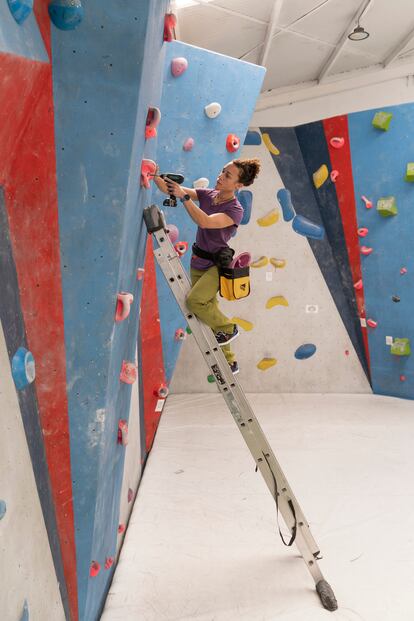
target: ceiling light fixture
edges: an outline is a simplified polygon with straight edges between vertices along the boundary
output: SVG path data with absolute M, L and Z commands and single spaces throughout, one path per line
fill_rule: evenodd
M 360 41 L 365 39 L 369 37 L 370 36 L 368 32 L 361 26 L 360 27 L 359 21 L 358 21 L 357 25 L 353 31 L 348 35 L 348 39 L 352 40 L 353 41 Z

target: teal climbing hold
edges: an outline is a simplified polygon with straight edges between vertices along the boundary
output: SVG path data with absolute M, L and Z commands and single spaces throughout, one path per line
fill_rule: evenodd
M 317 348 L 314 344 L 308 343 L 309 344 L 304 344 L 297 348 L 297 349 L 294 354 L 295 358 L 300 360 L 309 358 L 315 354 Z
M 27 600 L 25 600 L 24 603 L 23 610 L 20 619 L 20 621 L 29 621 L 29 610 Z
M 410 340 L 407 338 L 395 338 L 391 346 L 391 354 L 399 356 L 408 356 L 411 354 L 410 345 Z
M 394 196 L 385 197 L 381 198 L 377 201 L 377 210 L 380 215 L 384 217 L 388 217 L 397 215 L 398 211 L 396 203 L 396 200 Z
M 3 519 L 4 515 L 6 514 L 7 508 L 6 503 L 4 500 L 0 500 L 0 520 Z
M 33 0 L 7 0 L 10 11 L 12 15 L 16 22 L 20 25 L 27 19 L 32 12 L 33 8 Z
M 285 188 L 281 188 L 277 193 L 277 198 L 280 205 L 282 209 L 283 219 L 287 222 L 291 221 L 295 216 L 296 214 L 292 204 L 291 196 L 291 192 Z
M 325 230 L 323 226 L 314 223 L 302 216 L 296 214 L 292 222 L 292 226 L 293 230 L 299 234 L 310 238 L 319 240 L 323 239 L 325 234 Z
M 13 357 L 12 362 L 12 375 L 17 389 L 22 390 L 35 380 L 35 362 L 32 353 L 23 347 L 19 347 Z
M 49 16 L 54 25 L 59 29 L 64 31 L 73 30 L 78 27 L 82 20 L 83 19 L 84 11 L 80 0 L 52 0 L 48 7 Z
M 262 139 L 260 133 L 256 131 L 250 130 L 248 130 L 244 141 L 244 145 L 258 146 L 262 143 Z

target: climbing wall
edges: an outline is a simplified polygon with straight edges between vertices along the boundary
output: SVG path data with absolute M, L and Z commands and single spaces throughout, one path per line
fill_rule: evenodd
M 231 344 L 238 357 L 240 371 L 239 378 L 245 392 L 370 392 L 370 386 L 352 339 L 342 319 L 307 238 L 293 230 L 291 222 L 285 222 L 277 194 L 285 185 L 274 164 L 272 150 L 280 157 L 278 150 L 266 136 L 267 147 L 260 131 L 250 131 L 242 151 L 242 156 L 260 158 L 262 166 L 260 175 L 254 184 L 245 190 L 251 192 L 251 219 L 245 219 L 231 245 L 239 252 L 248 251 L 252 256 L 251 279 L 252 293 L 248 298 L 234 302 L 221 300 L 220 304 L 226 314 L 239 323 L 240 337 Z M 191 380 L 183 379 L 185 368 L 190 368 L 191 361 L 199 361 L 199 355 L 193 342 L 188 338 L 182 350 L 172 382 L 172 389 L 178 392 L 216 392 L 216 386 L 207 382 L 208 372 L 203 360 L 192 368 Z M 288 157 L 296 171 L 296 180 L 308 189 L 307 202 L 313 211 L 308 215 L 320 226 L 319 212 L 299 148 Z M 342 293 L 333 251 L 325 235 L 324 239 L 314 239 L 313 244 L 319 245 L 325 264 L 332 267 L 332 280 Z M 315 235 L 319 235 L 321 229 L 314 228 Z
M 189 187 L 202 182 L 214 188 L 216 179 L 225 163 L 240 156 L 249 120 L 253 112 L 264 76 L 264 68 L 178 42 L 173 42 L 168 47 L 166 56 L 162 102 L 162 119 L 159 129 L 157 160 L 161 172 L 175 172 L 184 175 L 183 185 Z M 184 319 L 161 272 L 157 266 L 157 281 L 159 301 L 159 313 L 161 328 L 166 380 L 171 378 L 182 343 L 179 333 L 186 338 Z M 180 203 L 175 207 L 163 207 L 167 222 L 178 229 L 174 243 L 182 241 L 188 248 L 181 257 L 185 268 L 189 269 L 192 244 L 195 238 L 196 226 Z M 220 104 L 220 114 L 211 116 L 208 107 L 212 104 Z M 166 196 L 157 191 L 153 195 L 154 201 L 161 206 Z M 190 364 L 197 364 L 200 357 L 199 352 Z M 189 375 L 185 371 L 183 381 Z
M 407 398 L 414 398 L 412 351 L 413 326 L 410 314 L 414 293 L 412 280 L 413 253 L 410 235 L 414 227 L 413 213 L 410 207 L 414 176 L 409 137 L 414 124 L 414 105 L 407 104 L 383 110 L 372 110 L 291 128 L 268 127 L 249 132 L 242 155 L 257 155 L 262 159 L 263 171 L 253 187 L 252 219 L 246 227 L 241 229 L 235 241 L 236 250 L 249 250 L 253 255 L 252 272 L 253 294 L 246 300 L 222 305 L 230 317 L 236 317 L 243 335 L 234 345 L 242 369 L 240 377 L 246 391 L 339 392 L 362 392 L 372 390 L 377 393 Z M 196 353 L 190 343 L 183 350 L 172 385 L 176 391 L 187 392 L 189 383 L 181 380 L 182 369 Z M 196 381 L 191 381 L 191 390 L 208 390 L 203 365 L 193 371 Z
M 140 309 L 151 301 L 151 290 L 144 300 L 143 289 L 147 234 L 142 222 L 142 210 L 150 201 L 151 193 L 140 186 L 141 161 L 156 152 L 156 134 L 146 140 L 147 108 L 160 105 L 165 47 L 163 32 L 167 0 L 149 0 L 130 7 L 116 0 L 103 4 L 90 0 L 84 8 L 79 0 L 38 0 L 34 2 L 0 2 L 0 150 L 0 279 L 3 295 L 0 304 L 1 334 L 1 406 L 6 415 L 3 419 L 0 509 L 0 530 L 6 549 L 0 560 L 0 573 L 3 578 L 0 601 L 0 619 L 97 619 L 102 607 L 134 499 L 146 455 L 145 440 L 148 425 L 144 400 L 148 392 L 143 357 L 149 355 L 140 338 Z

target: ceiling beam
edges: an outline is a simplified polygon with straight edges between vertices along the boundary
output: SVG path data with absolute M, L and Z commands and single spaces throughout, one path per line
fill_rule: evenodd
M 414 36 L 414 28 L 408 34 L 391 52 L 385 59 L 383 63 L 384 68 L 388 67 L 389 64 L 395 60 L 413 38 Z
M 282 6 L 283 0 L 274 0 L 274 3 L 270 19 L 263 44 L 263 48 L 260 56 L 259 63 L 260 65 L 265 66 L 272 42 L 272 39 L 276 29 L 277 24 L 280 14 Z
M 342 50 L 348 38 L 350 32 L 355 23 L 359 21 L 365 13 L 373 1 L 374 0 L 363 0 L 358 10 L 355 14 L 352 19 L 347 26 L 342 35 L 335 48 L 332 53 L 324 64 L 321 70 L 317 79 L 318 83 L 322 82 L 335 62 Z
M 233 16 L 236 17 L 251 21 L 258 24 L 267 26 L 267 22 L 244 14 L 215 4 L 208 0 L 193 0 L 198 4 L 219 11 L 224 12 Z

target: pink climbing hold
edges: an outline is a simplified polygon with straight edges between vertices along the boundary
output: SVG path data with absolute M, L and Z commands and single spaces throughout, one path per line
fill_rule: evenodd
M 183 150 L 188 152 L 192 150 L 194 145 L 194 139 L 190 137 L 188 138 L 187 138 L 183 145 Z
M 354 284 L 354 288 L 357 290 L 361 290 L 363 287 L 363 283 L 361 278 L 360 280 L 359 280 Z
M 182 57 L 177 57 L 171 60 L 171 72 L 174 77 L 178 77 L 182 75 L 186 70 L 188 67 L 188 62 L 186 58 Z
M 167 227 L 168 235 L 172 243 L 173 244 L 177 242 L 179 235 L 179 231 L 177 227 L 175 225 L 171 224 L 167 224 Z
M 121 524 L 118 525 L 118 534 L 120 534 L 124 533 L 126 529 L 126 525 L 121 523 Z
M 143 280 L 144 275 L 145 271 L 145 269 L 143 268 L 137 268 L 136 277 L 136 278 L 138 281 Z
M 333 148 L 338 149 L 342 148 L 343 147 L 345 143 L 345 139 L 342 137 L 332 137 L 330 140 L 330 144 Z
M 370 318 L 366 322 L 368 326 L 372 328 L 376 328 L 378 324 L 378 322 Z
M 229 267 L 233 269 L 242 268 L 249 266 L 251 262 L 251 254 L 248 252 L 242 252 L 234 258 Z
M 360 248 L 361 254 L 366 255 L 368 255 L 372 253 L 373 252 L 373 248 L 371 247 L 363 246 Z
M 145 135 L 145 139 L 153 138 L 157 136 L 157 129 L 156 129 L 159 124 L 161 118 L 161 114 L 160 110 L 156 107 L 149 107 L 148 109 L 146 122 Z
M 117 301 L 115 317 L 115 321 L 118 322 L 122 321 L 127 318 L 130 313 L 131 304 L 132 304 L 134 297 L 131 293 L 123 292 L 117 294 Z
M 234 134 L 228 134 L 226 141 L 226 148 L 228 152 L 233 152 L 237 151 L 240 147 L 240 140 L 238 136 Z
M 407 273 L 407 268 L 403 267 L 400 270 L 400 274 L 403 275 Z
M 345 350 L 345 355 L 347 356 L 351 355 L 350 354 L 349 350 Z
M 402 382 L 406 381 L 406 376 L 404 375 L 400 375 L 399 380 L 400 378 L 401 383 Z
M 358 228 L 357 233 L 359 237 L 365 237 L 368 233 L 369 232 L 368 228 L 360 227 L 362 228 Z
M 135 363 L 123 360 L 122 365 L 120 376 L 121 381 L 128 384 L 132 384 L 136 381 L 137 377 L 137 369 Z
M 363 195 L 361 198 L 364 202 L 367 209 L 371 209 L 373 205 L 372 201 L 370 201 L 367 197 Z
M 339 175 L 339 171 L 337 170 L 332 170 L 330 174 L 330 178 L 333 183 L 335 183 Z
M 174 29 L 177 24 L 177 20 L 176 16 L 172 13 L 166 13 L 164 19 L 164 30 L 163 37 L 164 41 L 169 42 L 173 41 L 174 33 Z
M 92 561 L 91 563 L 90 570 L 90 574 L 89 572 L 90 577 L 96 577 L 98 574 L 101 568 L 100 564 L 96 561 Z
M 110 569 L 112 566 L 114 562 L 114 558 L 112 557 L 107 557 L 105 561 L 105 566 L 104 566 L 106 570 Z
M 118 425 L 118 439 L 117 437 L 118 444 L 125 446 L 128 444 L 128 424 L 126 420 L 122 419 L 120 419 Z
M 175 340 L 178 341 L 184 340 L 186 337 L 186 333 L 184 329 L 180 328 L 178 328 L 175 332 Z
M 143 159 L 141 166 L 141 187 L 145 187 L 146 189 L 150 189 L 150 178 L 154 176 L 156 172 L 157 165 L 153 160 L 147 159 Z
M 182 241 L 178 241 L 174 246 L 174 248 L 179 256 L 180 256 L 184 255 L 188 248 L 188 242 Z

